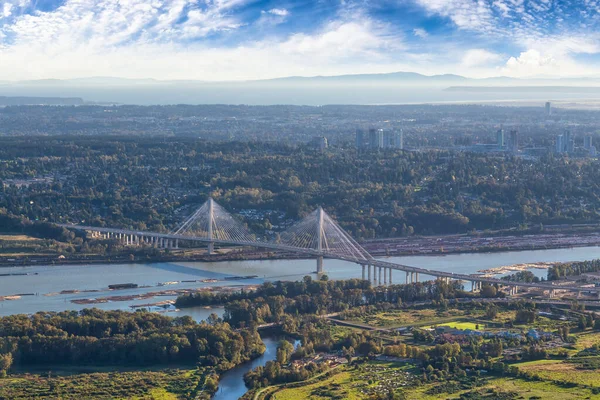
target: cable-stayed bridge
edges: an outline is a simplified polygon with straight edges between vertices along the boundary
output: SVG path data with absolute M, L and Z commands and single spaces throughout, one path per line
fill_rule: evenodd
M 214 253 L 214 244 L 261 248 L 293 253 L 316 258 L 317 262 L 317 273 L 323 273 L 323 258 L 336 259 L 352 262 L 362 266 L 362 279 L 367 279 L 375 285 L 383 285 L 392 284 L 392 270 L 406 272 L 406 283 L 416 283 L 419 279 L 419 274 L 450 280 L 458 280 L 471 282 L 471 290 L 478 290 L 482 283 L 497 284 L 511 287 L 511 293 L 516 293 L 517 287 L 546 289 L 551 297 L 556 289 L 578 292 L 593 292 L 600 295 L 600 288 L 588 287 L 553 285 L 546 283 L 509 282 L 504 280 L 476 275 L 461 274 L 403 265 L 374 258 L 346 232 L 320 207 L 295 224 L 279 234 L 272 240 L 264 240 L 249 231 L 246 226 L 213 200 L 211 197 L 176 229 L 168 233 L 150 232 L 113 228 L 65 224 L 57 225 L 70 229 L 85 231 L 91 236 L 119 240 L 129 246 L 147 245 L 153 247 L 174 249 L 179 248 L 179 241 L 189 241 L 206 243 L 210 254 Z

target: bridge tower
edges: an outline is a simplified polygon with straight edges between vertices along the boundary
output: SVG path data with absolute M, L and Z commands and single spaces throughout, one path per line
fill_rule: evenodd
M 204 243 L 208 243 L 208 255 L 213 254 L 215 242 L 238 244 L 241 243 L 257 243 L 255 237 L 249 232 L 244 224 L 237 220 L 215 201 L 211 197 L 175 230 L 170 233 L 180 236 L 190 236 L 196 238 L 202 238 Z M 176 248 L 178 247 L 177 237 L 175 244 Z
M 323 210 L 321 206 L 319 206 L 317 212 L 317 218 L 318 222 L 317 231 L 317 249 L 318 253 L 317 260 L 317 274 L 320 275 L 323 273 L 323 239 L 324 235 L 323 226 Z
M 208 239 L 212 240 L 208 243 L 208 255 L 212 255 L 214 252 L 214 241 L 211 241 L 214 239 L 213 230 L 213 225 L 215 224 L 214 213 L 214 201 L 211 196 L 208 200 L 208 216 L 209 220 L 208 227 Z
M 373 258 L 320 207 L 318 208 L 280 234 L 277 243 L 286 249 L 301 249 L 306 250 L 306 254 L 310 254 L 316 258 L 317 264 L 317 274 L 323 274 L 323 262 L 324 258 L 336 258 L 348 261 L 354 262 L 360 265 L 369 265 Z

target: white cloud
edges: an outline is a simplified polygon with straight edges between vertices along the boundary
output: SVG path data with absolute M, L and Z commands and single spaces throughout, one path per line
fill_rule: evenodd
M 339 57 L 344 58 L 360 56 L 367 56 L 378 57 L 381 49 L 398 48 L 402 45 L 394 41 L 382 34 L 378 34 L 373 24 L 366 20 L 360 22 L 351 21 L 347 22 L 330 22 L 321 32 L 309 35 L 300 33 L 292 35 L 289 39 L 279 45 L 279 49 L 285 54 L 289 55 L 306 56 L 329 59 Z
M 595 67 L 579 63 L 574 60 L 567 54 L 557 54 L 550 51 L 543 52 L 535 49 L 531 49 L 520 53 L 519 57 L 511 57 L 500 70 L 505 75 L 517 77 L 576 77 L 596 75 L 599 71 Z
M 2 14 L 0 15 L 0 19 L 3 18 L 7 18 L 11 16 L 12 15 L 12 11 L 13 5 L 10 3 L 4 3 L 3 7 L 2 8 Z
M 567 0 L 563 1 L 543 0 L 413 0 L 430 14 L 448 18 L 456 27 L 458 31 L 463 31 L 472 36 L 473 41 L 481 40 L 488 47 L 501 43 L 517 49 L 520 54 L 514 54 L 499 71 L 488 68 L 487 73 L 481 68 L 501 62 L 499 56 L 480 49 L 467 51 L 460 62 L 461 66 L 479 74 L 493 75 L 499 73 L 515 76 L 551 75 L 556 76 L 578 76 L 584 74 L 597 74 L 597 68 L 577 61 L 577 54 L 600 54 L 600 36 L 597 27 L 600 20 L 600 3 L 596 0 Z
M 530 50 L 523 52 L 517 57 L 510 57 L 503 69 L 504 72 L 511 76 L 530 76 L 552 74 L 559 66 L 559 62 L 550 55 L 544 55 L 536 50 Z
M 429 36 L 426 30 L 421 28 L 416 28 L 414 29 L 413 30 L 413 34 L 418 37 L 422 38 L 426 38 Z
M 484 0 L 415 0 L 430 13 L 437 14 L 450 19 L 460 28 L 477 29 L 487 29 L 490 25 L 492 17 L 492 11 L 489 3 Z
M 388 27 L 372 20 L 362 13 L 346 14 L 330 21 L 313 33 L 297 33 L 281 37 L 270 37 L 255 41 L 248 41 L 232 46 L 213 47 L 204 40 L 179 40 L 203 37 L 212 33 L 236 29 L 246 23 L 227 11 L 240 4 L 240 1 L 210 1 L 210 7 L 202 9 L 191 7 L 193 0 L 130 0 L 126 2 L 96 0 L 95 4 L 74 0 L 69 0 L 53 12 L 19 16 L 9 25 L 0 28 L 0 41 L 2 32 L 8 33 L 11 39 L 10 43 L 0 43 L 0 76 L 10 79 L 66 78 L 92 76 L 152 77 L 162 79 L 184 79 L 223 80 L 269 78 L 279 76 L 347 73 L 361 70 L 378 72 L 389 71 L 387 52 L 402 49 L 398 36 L 389 33 Z M 267 9 L 263 14 L 276 18 L 285 18 L 290 14 L 286 9 Z
M 504 58 L 500 55 L 489 51 L 484 49 L 469 49 L 464 55 L 462 59 L 462 65 L 468 68 L 475 67 L 484 66 L 500 62 Z
M 267 11 L 264 11 L 264 12 L 275 15 L 279 16 L 284 17 L 289 15 L 289 11 L 286 9 L 274 8 Z
M 290 14 L 287 9 L 279 8 L 274 8 L 269 10 L 262 10 L 261 15 L 257 23 L 259 25 L 276 25 L 284 23 L 287 19 Z

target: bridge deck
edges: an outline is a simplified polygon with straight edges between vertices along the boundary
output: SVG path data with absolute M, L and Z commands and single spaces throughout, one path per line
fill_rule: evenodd
M 253 241 L 245 241 L 210 239 L 205 237 L 184 235 L 171 233 L 162 233 L 88 226 L 65 224 L 56 224 L 65 228 L 78 230 L 141 236 L 202 242 L 226 245 L 243 246 L 270 249 L 297 253 L 313 257 L 322 257 L 342 260 L 363 265 L 368 264 L 379 267 L 408 272 L 414 272 L 429 276 L 449 278 L 457 280 L 494 284 L 551 290 L 564 290 L 580 292 L 589 292 L 600 293 L 600 287 L 586 287 L 553 285 L 545 283 L 510 282 L 500 279 L 474 275 L 462 274 L 409 266 L 373 258 L 359 258 L 306 248 L 295 247 L 273 242 Z

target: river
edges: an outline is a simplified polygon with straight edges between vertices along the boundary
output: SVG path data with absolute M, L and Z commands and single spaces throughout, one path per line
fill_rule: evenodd
M 95 307 L 103 309 L 131 309 L 130 305 L 145 304 L 175 298 L 174 296 L 159 296 L 149 299 L 110 302 L 91 305 L 75 304 L 70 300 L 122 295 L 141 294 L 171 289 L 198 288 L 212 286 L 230 286 L 262 283 L 266 280 L 297 280 L 315 272 L 316 260 L 262 260 L 254 261 L 158 263 L 138 264 L 109 264 L 9 267 L 0 269 L 0 273 L 26 273 L 26 275 L 0 277 L 0 296 L 31 294 L 15 300 L 0 301 L 0 316 L 41 311 L 79 310 L 84 308 Z M 562 249 L 485 253 L 391 257 L 386 260 L 414 266 L 458 273 L 474 273 L 482 269 L 524 263 L 562 261 L 576 261 L 600 258 L 600 246 Z M 332 279 L 361 278 L 361 268 L 356 264 L 338 260 L 325 260 L 325 272 Z M 222 309 L 210 309 L 198 308 L 167 313 L 172 316 L 190 315 L 197 320 L 205 319 L 212 311 L 222 315 Z M 121 290 L 108 290 L 108 285 L 116 283 L 134 283 L 144 287 Z M 257 275 L 257 278 L 240 281 L 227 281 L 223 278 L 240 275 Z M 394 272 L 393 283 L 404 283 L 404 272 Z M 81 293 L 59 294 L 62 290 L 98 290 L 92 293 Z M 546 275 L 546 270 L 534 269 L 533 273 L 541 277 Z M 215 278 L 218 282 L 181 282 Z M 157 284 L 166 282 L 173 283 L 162 287 Z M 426 276 L 419 276 L 423 280 L 431 278 Z
M 219 388 L 217 392 L 213 397 L 213 400 L 226 400 L 237 399 L 246 393 L 248 389 L 245 385 L 243 377 L 247 372 L 259 366 L 263 366 L 268 362 L 276 359 L 277 348 L 280 338 L 268 337 L 261 337 L 266 347 L 265 352 L 259 357 L 251 361 L 238 366 L 222 375 L 219 381 Z M 294 349 L 300 344 L 300 340 L 294 343 Z

